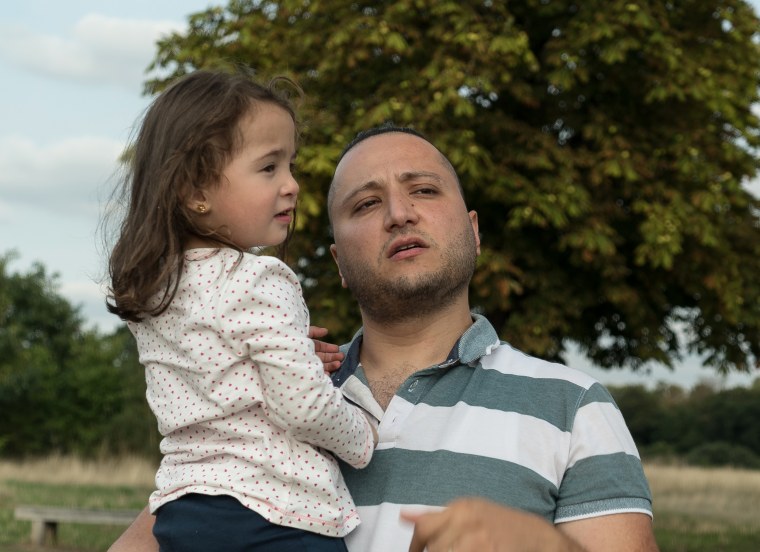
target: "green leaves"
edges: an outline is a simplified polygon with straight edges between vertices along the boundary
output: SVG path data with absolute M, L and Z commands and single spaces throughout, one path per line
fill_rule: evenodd
M 250 65 L 263 77 L 283 73 L 297 78 L 308 96 L 300 112 L 304 127 L 299 165 L 301 188 L 300 228 L 290 249 L 302 275 L 314 321 L 330 326 L 333 340 L 347 339 L 359 325 L 358 311 L 339 284 L 330 256 L 324 198 L 338 153 L 356 132 L 389 120 L 421 130 L 448 156 L 459 173 L 470 207 L 478 211 L 484 249 L 471 295 L 474 306 L 488 315 L 513 344 L 539 356 L 560 359 L 568 341 L 574 341 L 597 364 L 639 366 L 649 359 L 671 362 L 680 351 L 702 351 L 719 370 L 749 369 L 760 355 L 760 245 L 759 202 L 739 185 L 757 174 L 760 124 L 750 107 L 759 100 L 760 50 L 756 37 L 759 21 L 744 0 L 685 0 L 677 2 L 526 0 L 506 2 L 410 0 L 355 3 L 285 0 L 278 2 L 236 2 L 192 16 L 190 32 L 160 42 L 153 68 L 169 72 L 167 79 L 149 82 L 149 90 L 158 90 L 173 78 L 196 67 Z M 678 312 L 692 313 L 675 328 Z
M 0 413 L 0 455 L 12 456 L 73 452 L 84 455 L 94 455 L 107 449 L 113 452 L 124 450 L 142 451 L 154 456 L 157 449 L 155 421 L 146 404 L 144 374 L 138 362 L 134 343 L 126 327 L 112 336 L 102 336 L 82 328 L 82 321 L 76 309 L 57 293 L 55 277 L 48 276 L 40 264 L 26 274 L 10 273 L 9 266 L 14 257 L 13 253 L 0 254 Z

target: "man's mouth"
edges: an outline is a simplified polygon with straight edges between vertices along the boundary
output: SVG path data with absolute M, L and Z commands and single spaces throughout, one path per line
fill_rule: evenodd
M 425 242 L 417 238 L 405 238 L 394 242 L 388 250 L 388 258 L 392 258 L 399 253 L 406 251 L 417 249 L 423 249 L 428 247 Z

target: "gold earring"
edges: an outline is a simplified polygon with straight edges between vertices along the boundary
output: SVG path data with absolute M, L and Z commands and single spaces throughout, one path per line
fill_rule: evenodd
M 198 204 L 197 207 L 197 211 L 202 214 L 206 212 L 207 211 L 207 207 L 203 204 Z

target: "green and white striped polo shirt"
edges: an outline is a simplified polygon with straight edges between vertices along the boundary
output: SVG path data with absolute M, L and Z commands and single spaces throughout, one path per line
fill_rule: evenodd
M 379 420 L 379 442 L 369 467 L 359 470 L 340 465 L 363 522 L 346 538 L 350 551 L 371 552 L 407 550 L 413 527 L 398 520 L 401 510 L 415 512 L 439 508 L 457 497 L 478 496 L 537 514 L 554 523 L 624 512 L 651 513 L 651 496 L 638 453 L 621 414 L 607 390 L 593 378 L 577 370 L 531 357 L 500 341 L 488 320 L 474 314 L 475 323 L 463 334 L 444 363 L 414 373 L 399 388 L 384 413 L 373 398 L 358 360 L 361 341 L 361 330 L 345 348 L 346 360 L 332 378 L 348 398 L 365 408 Z

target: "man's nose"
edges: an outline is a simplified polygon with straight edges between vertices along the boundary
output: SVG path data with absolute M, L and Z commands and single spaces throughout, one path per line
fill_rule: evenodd
M 392 230 L 393 228 L 406 226 L 408 224 L 415 224 L 419 221 L 419 216 L 413 200 L 410 196 L 404 193 L 395 193 L 389 195 L 386 201 L 386 205 L 385 224 L 386 230 Z

